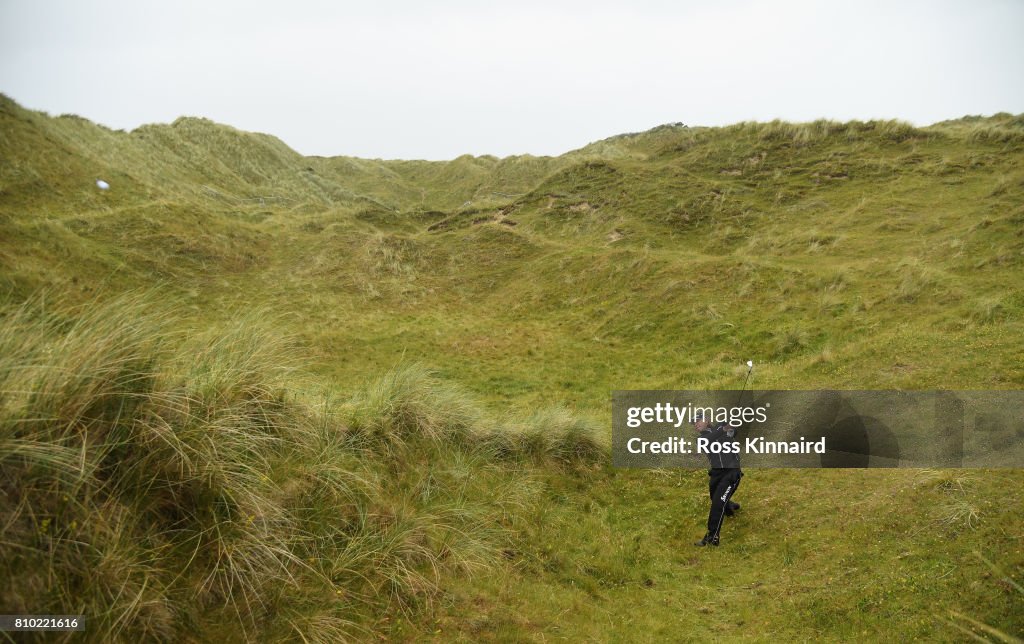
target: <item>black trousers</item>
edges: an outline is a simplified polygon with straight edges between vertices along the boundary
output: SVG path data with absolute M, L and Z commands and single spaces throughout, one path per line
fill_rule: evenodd
M 738 487 L 743 474 L 739 468 L 712 468 L 709 472 L 709 492 L 711 500 L 711 506 L 708 519 L 707 528 L 708 537 L 713 539 L 718 537 L 724 517 L 727 513 L 731 514 L 736 504 L 732 503 L 731 498 Z

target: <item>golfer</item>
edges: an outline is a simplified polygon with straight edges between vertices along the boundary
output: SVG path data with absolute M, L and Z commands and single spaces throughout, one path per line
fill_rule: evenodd
M 696 546 L 719 546 L 721 527 L 725 516 L 731 516 L 740 508 L 740 504 L 731 500 L 743 476 L 740 466 L 739 453 L 715 453 L 713 449 L 708 455 L 710 463 L 709 476 L 709 490 L 711 505 L 707 525 L 707 532 L 701 540 L 695 543 Z M 713 426 L 701 415 L 694 417 L 694 427 L 701 437 L 713 442 L 733 442 L 736 428 L 724 422 Z

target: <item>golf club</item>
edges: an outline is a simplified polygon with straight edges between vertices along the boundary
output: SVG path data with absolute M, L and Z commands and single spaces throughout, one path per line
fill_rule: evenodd
M 749 359 L 746 363 L 748 367 L 748 370 L 742 387 L 739 394 L 736 405 L 738 407 L 740 403 L 751 373 L 753 368 L 753 361 Z

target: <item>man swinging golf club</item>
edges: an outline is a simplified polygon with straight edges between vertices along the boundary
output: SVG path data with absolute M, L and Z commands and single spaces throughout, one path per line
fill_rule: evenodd
M 710 463 L 709 473 L 709 492 L 711 503 L 707 525 L 707 531 L 703 538 L 695 543 L 696 546 L 718 546 L 720 541 L 720 531 L 725 516 L 733 516 L 741 505 L 731 500 L 737 489 L 743 475 L 740 465 L 739 454 L 722 450 L 710 450 L 708 455 Z M 713 442 L 732 442 L 737 429 L 724 421 L 713 426 L 701 413 L 694 417 L 694 427 L 701 437 Z M 737 402 L 738 407 L 753 367 L 753 361 L 747 361 L 748 371 Z

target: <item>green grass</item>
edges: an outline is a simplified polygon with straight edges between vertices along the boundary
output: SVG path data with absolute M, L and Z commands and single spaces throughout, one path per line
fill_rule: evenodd
M 4 612 L 87 612 L 90 638 L 419 639 L 877 639 L 881 634 L 956 641 L 986 625 L 1019 636 L 1024 630 L 1021 494 L 1024 481 L 1017 471 L 750 471 L 737 497 L 744 505 L 717 552 L 694 551 L 707 503 L 704 472 L 617 472 L 605 463 L 611 390 L 734 387 L 752 357 L 757 388 L 1020 389 L 1024 259 L 1024 130 L 1020 116 L 968 117 L 919 129 L 899 122 L 743 123 L 723 128 L 666 127 L 607 139 L 559 157 L 463 157 L 447 162 L 304 158 L 274 139 L 194 118 L 117 133 L 75 117 L 52 118 L 0 100 L 0 343 Z
M 288 342 L 255 316 L 240 315 L 235 326 L 214 335 L 175 331 L 169 303 L 147 294 L 119 298 L 89 311 L 51 311 L 36 300 L 7 313 L 0 325 L 1 464 L 5 506 L 2 604 L 16 613 L 72 613 L 88 615 L 89 631 L 97 639 L 178 639 L 195 635 L 333 641 L 372 633 L 376 615 L 429 603 L 438 592 L 441 575 L 470 574 L 492 567 L 511 533 L 512 516 L 536 497 L 531 472 L 591 462 L 603 453 L 588 427 L 556 410 L 557 422 L 527 420 L 528 431 L 488 424 L 473 400 L 414 365 L 391 371 L 346 401 L 316 396 L 291 373 L 298 356 Z

